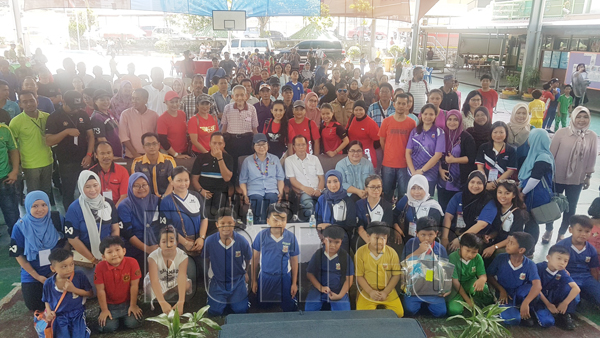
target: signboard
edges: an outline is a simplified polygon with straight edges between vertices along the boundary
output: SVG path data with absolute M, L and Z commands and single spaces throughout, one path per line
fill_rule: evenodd
M 551 61 L 550 68 L 559 68 L 560 59 L 561 53 L 560 51 L 553 51 Z
M 552 51 L 546 50 L 544 51 L 543 52 L 543 58 L 542 67 L 546 67 L 546 68 L 550 67 L 552 54 Z
M 561 52 L 561 54 L 559 66 L 560 69 L 567 69 L 568 66 L 569 52 Z
M 591 82 L 588 88 L 593 89 L 600 90 L 600 53 L 582 52 L 570 52 L 569 55 L 568 64 L 566 69 L 565 84 L 570 84 L 571 82 L 572 75 L 576 70 L 577 65 L 581 63 L 585 65 L 587 75 L 587 79 Z

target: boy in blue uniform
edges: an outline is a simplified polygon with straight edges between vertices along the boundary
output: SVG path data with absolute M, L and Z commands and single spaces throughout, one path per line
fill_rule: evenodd
M 568 264 L 570 256 L 569 250 L 562 246 L 554 245 L 549 250 L 547 257 L 547 262 L 542 262 L 537 264 L 538 271 L 541 281 L 542 287 L 542 291 L 540 295 L 540 300 L 535 307 L 536 315 L 541 327 L 552 327 L 555 323 L 555 315 L 559 321 L 559 326 L 568 331 L 574 330 L 574 325 L 571 316 L 575 311 L 580 299 L 579 297 L 580 289 L 565 269 Z
M 582 215 L 573 215 L 569 220 L 570 225 L 569 232 L 573 235 L 569 238 L 565 238 L 556 244 L 566 248 L 570 253 L 570 258 L 566 269 L 581 290 L 582 296 L 593 301 L 597 307 L 600 307 L 600 283 L 598 280 L 600 263 L 598 257 L 597 250 L 587 241 L 590 236 L 593 224 L 588 216 Z
M 312 284 L 306 299 L 305 311 L 320 311 L 324 302 L 330 302 L 332 311 L 350 311 L 351 309 L 348 291 L 353 282 L 354 270 L 354 265 L 350 257 L 346 251 L 340 248 L 343 240 L 345 232 L 341 227 L 335 226 L 329 226 L 322 231 L 324 247 L 316 252 L 312 257 L 307 268 L 307 278 Z
M 259 302 L 264 305 L 266 303 L 280 302 L 282 310 L 286 312 L 295 311 L 297 307 L 296 295 L 298 290 L 297 283 L 299 246 L 295 235 L 289 231 L 285 229 L 287 221 L 289 207 L 283 203 L 270 204 L 267 210 L 267 223 L 271 228 L 260 231 L 253 242 L 252 273 L 252 292 L 257 294 Z
M 90 331 L 86 324 L 85 317 L 85 309 L 84 304 L 87 297 L 92 297 L 93 293 L 91 284 L 83 273 L 74 270 L 74 266 L 73 255 L 71 251 L 63 249 L 54 249 L 49 256 L 49 260 L 51 263 L 51 270 L 56 274 L 47 279 L 44 284 L 42 300 L 45 304 L 46 310 L 46 320 L 49 321 L 55 319 L 52 325 L 53 329 L 54 337 L 67 338 L 86 338 L 90 337 Z M 58 304 L 63 294 L 65 293 L 62 303 Z
M 210 266 L 214 276 L 209 280 L 208 296 L 209 314 L 214 315 L 223 315 L 228 305 L 233 313 L 246 313 L 249 308 L 247 286 L 248 275 L 244 265 L 249 268 L 252 255 L 252 250 L 247 240 L 241 235 L 234 231 L 235 221 L 232 208 L 220 208 L 217 213 L 217 224 L 218 232 L 209 236 L 204 245 L 204 252 L 205 266 Z
M 531 313 L 534 310 L 532 302 L 536 300 L 542 289 L 541 283 L 535 263 L 523 255 L 531 249 L 535 243 L 533 238 L 530 234 L 522 232 L 516 232 L 508 237 L 508 242 L 505 248 L 506 253 L 499 254 L 492 262 L 487 271 L 489 284 L 496 289 L 498 296 L 498 303 L 509 308 L 500 314 L 501 318 L 505 319 L 505 323 L 509 325 L 517 325 L 522 324 L 530 327 L 534 325 Z
M 288 82 L 287 85 L 291 86 L 293 91 L 293 96 L 292 101 L 294 102 L 297 100 L 303 100 L 304 96 L 304 88 L 302 84 L 303 83 L 298 82 L 299 75 L 299 71 L 297 70 L 292 70 L 291 75 L 291 81 Z
M 418 259 L 423 254 L 429 257 L 435 255 L 441 258 L 448 258 L 446 249 L 435 240 L 438 234 L 438 224 L 432 217 L 422 217 L 417 220 L 416 225 L 417 237 L 411 238 L 407 243 L 402 254 L 402 260 Z M 414 295 L 412 296 L 404 295 L 404 306 L 406 314 L 410 315 L 414 315 L 419 312 L 423 304 L 427 304 L 428 311 L 435 317 L 441 317 L 445 316 L 447 311 L 446 304 L 444 297 L 450 293 L 438 296 L 424 296 Z

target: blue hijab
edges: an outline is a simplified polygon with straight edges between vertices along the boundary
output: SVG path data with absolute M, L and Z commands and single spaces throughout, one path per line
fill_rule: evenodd
M 327 201 L 332 201 L 333 204 L 337 204 L 347 196 L 347 191 L 342 187 L 343 181 L 342 176 L 341 172 L 340 172 L 336 170 L 330 170 L 326 173 L 325 178 L 325 180 L 331 176 L 335 176 L 338 180 L 340 185 L 340 189 L 336 192 L 330 192 L 328 189 L 323 193 Z
M 550 150 L 551 141 L 548 134 L 544 129 L 537 128 L 530 131 L 528 142 L 530 146 L 530 149 L 526 158 L 519 172 L 518 177 L 520 181 L 523 181 L 530 178 L 533 167 L 536 162 L 540 161 L 550 163 L 554 172 L 555 164 L 554 157 Z
M 143 198 L 139 198 L 134 195 L 133 188 L 133 184 L 140 178 L 142 178 L 149 184 L 147 176 L 140 172 L 136 172 L 129 177 L 128 186 L 128 197 L 123 200 L 121 204 L 129 208 L 134 216 L 141 223 L 145 226 L 151 222 L 160 200 L 156 195 L 154 195 L 149 187 L 149 194 Z M 148 218 L 150 222 L 147 222 Z
M 40 251 L 54 248 L 60 239 L 60 235 L 55 228 L 51 218 L 51 213 L 49 209 L 47 213 L 43 218 L 35 218 L 31 213 L 31 207 L 36 201 L 41 200 L 45 202 L 50 210 L 50 202 L 47 194 L 41 191 L 33 191 L 27 194 L 24 202 L 26 213 L 16 224 L 21 231 L 25 239 L 25 243 L 24 254 L 28 261 L 34 261 L 38 256 L 38 252 Z

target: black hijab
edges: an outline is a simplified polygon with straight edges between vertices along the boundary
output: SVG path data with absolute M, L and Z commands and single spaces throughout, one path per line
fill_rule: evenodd
M 335 86 L 330 82 L 327 82 L 324 86 L 328 89 L 328 93 L 321 98 L 319 102 L 319 106 L 320 106 L 324 103 L 330 103 L 336 99 L 337 98 Z
M 485 186 L 487 180 L 483 172 L 476 170 L 470 173 L 463 189 L 462 201 L 463 217 L 466 226 L 466 230 L 474 225 L 482 210 L 491 199 L 486 191 Z M 481 193 L 475 195 L 469 191 L 468 186 L 470 181 L 475 178 L 479 178 L 483 183 L 484 187 Z
M 474 126 L 467 129 L 467 130 L 473 137 L 475 141 L 476 149 L 478 149 L 483 144 L 490 141 L 490 138 L 492 129 L 492 125 L 489 112 L 486 107 L 480 106 L 475 111 L 474 116 L 480 111 L 484 113 L 487 117 L 487 121 L 484 125 L 480 125 L 474 122 Z

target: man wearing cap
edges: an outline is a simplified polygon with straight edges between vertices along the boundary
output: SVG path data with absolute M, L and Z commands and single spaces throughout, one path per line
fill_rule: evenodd
M 33 77 L 27 75 L 22 82 L 22 90 L 29 91 L 33 92 L 35 94 L 38 101 L 38 109 L 45 112 L 51 114 L 55 112 L 55 107 L 51 100 L 44 96 L 38 95 L 38 87 Z
M 350 117 L 353 113 L 354 101 L 348 98 L 348 90 L 347 85 L 345 81 L 340 81 L 336 86 L 336 94 L 337 96 L 335 100 L 331 102 L 335 119 L 343 126 L 347 126 L 348 121 Z
M 271 111 L 273 106 L 273 102 L 271 100 L 271 89 L 269 85 L 265 83 L 260 85 L 259 94 L 260 98 L 261 98 L 260 102 L 255 104 L 254 106 L 256 110 L 258 122 L 259 124 L 257 129 L 259 133 L 262 133 L 263 131 L 264 124 L 266 120 L 273 117 Z
M 289 121 L 290 120 L 294 118 L 294 113 L 293 88 L 289 85 L 285 84 L 282 88 L 282 93 L 284 104 L 285 114 Z
M 21 164 L 27 184 L 28 193 L 35 190 L 40 190 L 46 193 L 53 203 L 52 184 L 52 166 L 53 160 L 51 148 L 46 144 L 45 136 L 46 123 L 50 114 L 37 110 L 37 100 L 34 93 L 26 91 L 22 91 L 19 96 L 20 100 L 19 104 L 23 112 L 12 119 L 10 123 L 10 128 L 18 144 L 20 153 Z
M 246 158 L 242 164 L 239 177 L 239 183 L 244 199 L 244 204 L 249 204 L 257 220 L 258 225 L 266 223 L 266 211 L 268 206 L 281 200 L 283 193 L 285 174 L 278 157 L 268 153 L 268 144 L 266 136 L 261 133 L 254 135 L 253 140 L 254 154 Z
M 228 92 L 228 81 L 226 77 L 219 78 L 218 87 L 218 92 L 214 93 L 212 96 L 215 102 L 218 113 L 218 118 L 221 119 L 225 106 L 232 101 L 231 95 Z
M 311 120 L 306 117 L 305 101 L 298 100 L 293 103 L 293 118 L 289 120 L 289 128 L 294 130 L 294 135 L 303 135 L 307 141 L 307 152 L 317 155 L 320 154 L 320 135 L 319 128 L 314 121 Z
M 8 82 L 4 81 L 5 80 L 0 80 L 0 107 L 9 113 L 10 117 L 13 118 L 22 112 L 19 106 L 16 102 L 10 100 L 9 95 L 10 97 L 10 88 Z
M 61 190 L 64 209 L 67 210 L 69 206 L 74 200 L 74 193 L 77 186 L 77 182 L 80 172 L 84 169 L 88 169 L 92 162 L 92 157 L 94 146 L 94 134 L 90 120 L 87 114 L 83 109 L 85 105 L 82 94 L 76 91 L 72 90 L 65 93 L 63 97 L 64 103 L 61 109 L 50 115 L 47 120 L 45 132 L 46 132 L 45 139 L 46 145 L 52 147 L 57 158 L 59 166 L 58 170 L 62 185 Z
M 443 96 L 442 101 L 439 107 L 441 109 L 447 111 L 454 109 L 459 110 L 459 103 L 457 93 L 453 90 L 454 80 L 454 75 L 445 75 L 443 81 L 443 86 L 439 88 L 443 91 Z
M 119 124 L 119 135 L 121 142 L 125 145 L 126 149 L 125 157 L 130 158 L 135 158 L 140 156 L 145 153 L 141 138 L 142 135 L 148 133 L 156 133 L 158 119 L 159 115 L 154 111 L 148 108 L 146 105 L 148 101 L 148 93 L 145 89 L 141 88 L 133 91 L 132 96 L 132 103 L 133 107 L 127 109 L 122 112 Z M 173 91 L 168 91 L 165 96 L 165 101 L 169 101 L 173 99 L 179 100 L 179 95 Z
M 283 100 L 283 97 L 280 90 L 280 80 L 276 77 L 271 77 L 269 80 L 269 84 L 271 88 L 271 101 L 282 100 Z
M 427 103 L 427 99 L 429 92 L 427 83 L 424 79 L 424 74 L 422 66 L 415 66 L 413 70 L 413 78 L 404 85 L 403 89 L 405 93 L 412 93 L 414 100 L 413 106 L 413 110 L 417 115 L 420 113 L 422 106 Z
M 168 92 L 165 97 L 165 101 L 168 107 L 167 111 L 158 118 L 157 123 L 157 132 L 161 146 L 168 154 L 175 158 L 183 159 L 190 158 L 187 154 L 188 152 L 188 147 L 187 128 L 186 115 L 183 111 L 179 109 L 180 105 L 180 100 L 176 92 Z M 170 95 L 170 93 L 175 93 L 175 95 Z M 172 98 L 169 100 L 166 98 Z
M 164 71 L 159 67 L 155 67 L 151 69 L 151 84 L 147 85 L 143 87 L 148 93 L 147 107 L 151 110 L 156 112 L 161 116 L 167 109 L 164 98 L 166 93 L 173 90 L 168 86 L 163 83 L 164 77 Z

